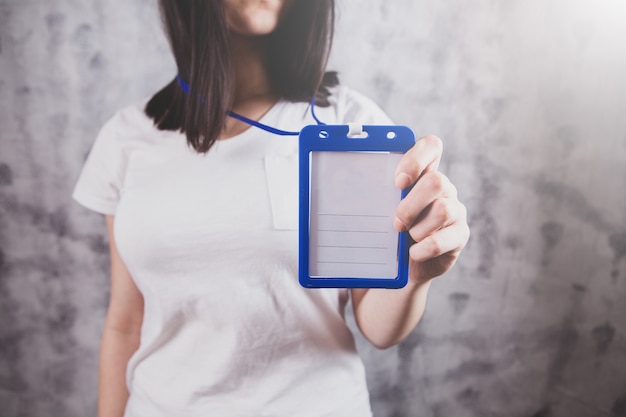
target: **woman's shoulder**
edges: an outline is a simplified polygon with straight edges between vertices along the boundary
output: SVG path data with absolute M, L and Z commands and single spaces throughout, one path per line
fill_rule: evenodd
M 93 145 L 93 152 L 103 158 L 113 158 L 117 160 L 122 160 L 134 149 L 155 144 L 162 143 L 166 134 L 172 134 L 172 132 L 159 131 L 152 119 L 145 114 L 144 109 L 148 98 L 135 101 L 118 108 L 101 126 L 95 138 Z
M 144 110 L 149 98 L 142 98 L 118 108 L 105 122 L 102 128 L 103 130 L 114 131 L 119 135 L 131 135 L 138 132 L 146 133 L 148 131 L 158 131 L 153 122 L 146 114 Z

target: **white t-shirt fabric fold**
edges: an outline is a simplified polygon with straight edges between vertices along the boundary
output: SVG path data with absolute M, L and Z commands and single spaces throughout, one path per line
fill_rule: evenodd
M 143 111 L 146 99 L 118 111 L 99 131 L 71 195 L 75 201 L 97 213 L 115 215 L 115 240 L 121 256 L 143 296 L 145 307 L 140 346 L 127 365 L 126 381 L 130 395 L 124 417 L 287 416 L 369 417 L 371 413 L 363 363 L 356 351 L 353 336 L 344 319 L 344 309 L 350 295 L 347 289 L 302 289 L 297 276 L 298 164 L 298 136 L 278 136 L 253 127 L 236 136 L 216 143 L 207 154 L 198 154 L 190 148 L 181 132 L 159 131 Z M 372 100 L 344 86 L 334 87 L 330 107 L 315 107 L 317 117 L 327 124 L 392 124 L 391 120 Z M 291 103 L 281 99 L 259 121 L 282 130 L 299 131 L 303 126 L 314 123 L 308 103 Z

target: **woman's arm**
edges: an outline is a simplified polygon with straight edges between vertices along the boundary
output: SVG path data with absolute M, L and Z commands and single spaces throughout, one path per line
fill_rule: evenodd
M 443 145 L 438 137 L 427 136 L 418 140 L 399 162 L 395 178 L 397 187 L 404 189 L 414 184 L 413 188 L 397 207 L 394 226 L 399 232 L 408 231 L 414 243 L 409 247 L 409 281 L 403 289 L 353 289 L 351 293 L 355 319 L 359 328 L 365 337 L 375 346 L 382 349 L 390 347 L 404 340 L 417 324 L 423 315 L 429 287 L 432 279 L 446 272 L 452 267 L 469 238 L 466 208 L 458 199 L 456 189 L 446 176 L 437 171 Z
M 352 289 L 352 302 L 355 315 L 355 320 L 362 334 L 376 347 L 380 349 L 386 349 L 404 340 L 419 322 L 424 312 L 430 281 L 420 285 L 410 281 L 405 288 L 399 289 Z
M 98 412 L 98 417 L 122 417 L 129 396 L 126 385 L 125 374 L 129 358 L 138 349 L 141 324 L 143 319 L 143 297 L 135 285 L 131 276 L 118 253 L 113 233 L 114 217 L 106 214 L 106 219 L 109 241 L 111 261 L 111 288 L 109 305 L 103 331 L 99 363 Z

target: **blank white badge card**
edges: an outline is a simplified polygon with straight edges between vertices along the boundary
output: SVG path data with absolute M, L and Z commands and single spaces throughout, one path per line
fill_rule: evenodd
M 311 188 L 309 252 L 309 274 L 314 277 L 396 278 L 398 268 L 398 233 L 393 227 L 394 212 L 400 200 L 400 190 L 394 187 L 394 173 L 396 166 L 402 155 L 398 153 L 360 152 L 311 152 Z

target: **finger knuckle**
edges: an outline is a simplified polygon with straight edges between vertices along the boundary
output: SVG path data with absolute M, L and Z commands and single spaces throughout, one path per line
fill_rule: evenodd
M 437 171 L 438 175 L 441 177 L 442 183 L 445 186 L 446 190 L 451 190 L 456 188 L 451 181 L 447 175 L 439 171 Z
M 433 172 L 428 175 L 428 179 L 429 183 L 431 189 L 436 192 L 439 193 L 443 190 L 445 182 L 445 180 L 442 174 L 437 171 Z
M 444 199 L 438 198 L 433 201 L 433 212 L 439 224 L 445 224 L 449 222 L 452 216 L 452 210 L 449 203 Z
M 442 245 L 439 239 L 432 235 L 425 239 L 425 241 L 426 251 L 433 257 L 440 255 L 442 252 Z

